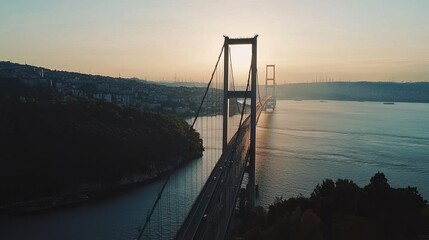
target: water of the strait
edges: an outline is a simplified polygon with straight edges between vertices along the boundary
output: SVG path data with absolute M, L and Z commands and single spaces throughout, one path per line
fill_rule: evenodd
M 380 170 L 385 174 L 391 186 L 396 187 L 415 186 L 424 198 L 429 200 L 429 104 L 413 103 L 405 103 L 385 104 L 378 102 L 303 101 L 279 101 L 277 107 L 273 113 L 264 113 L 259 120 L 257 134 L 257 147 L 256 178 L 259 185 L 260 193 L 257 203 L 266 206 L 271 203 L 276 196 L 291 197 L 300 194 L 308 196 L 317 184 L 328 178 L 335 180 L 339 178 L 346 178 L 354 181 L 362 187 L 368 184 L 371 177 Z
M 260 193 L 256 204 L 268 206 L 276 196 L 292 197 L 301 194 L 308 196 L 316 184 L 327 178 L 335 179 L 340 178 L 352 179 L 361 186 L 365 186 L 377 171 L 383 171 L 392 187 L 416 186 L 425 199 L 429 199 L 429 129 L 427 123 L 429 116 L 429 104 L 397 103 L 390 105 L 374 102 L 361 102 L 279 101 L 274 112 L 264 112 L 260 117 L 257 130 L 257 150 L 256 177 Z M 40 214 L 17 217 L 0 217 L 0 239 L 135 239 L 164 181 L 161 180 L 103 200 Z M 191 162 L 173 174 L 162 197 L 160 210 L 155 210 L 149 229 L 145 234 L 153 239 L 168 239 L 172 237 L 198 194 L 220 154 L 221 142 L 220 116 L 200 118 L 196 127 L 201 132 L 205 145 L 204 157 Z

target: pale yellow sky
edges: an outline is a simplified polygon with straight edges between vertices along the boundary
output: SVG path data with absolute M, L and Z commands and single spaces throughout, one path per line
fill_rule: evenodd
M 249 37 L 259 33 L 258 50 L 259 79 L 265 78 L 265 64 L 276 64 L 277 82 L 303 82 L 326 78 L 348 81 L 368 80 L 373 81 L 429 81 L 429 1 L 423 0 L 308 0 L 228 1 L 134 0 L 94 0 L 90 1 L 76 0 L 42 0 L 36 1 L 14 0 L 0 0 L 0 60 L 31 64 L 56 69 L 114 76 L 146 78 L 150 80 L 179 80 L 208 81 L 223 41 L 223 35 L 234 37 Z M 234 47 L 232 51 L 234 66 L 238 80 L 244 83 L 251 53 L 244 47 Z

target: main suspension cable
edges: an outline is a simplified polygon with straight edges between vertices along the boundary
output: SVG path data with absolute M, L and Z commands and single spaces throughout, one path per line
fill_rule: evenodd
M 243 104 L 242 109 L 240 120 L 237 132 L 237 137 L 235 138 L 234 147 L 234 151 L 236 151 L 238 139 L 240 135 L 241 131 L 240 131 L 242 126 L 243 118 L 245 110 L 245 108 L 247 100 L 247 93 L 249 89 L 250 83 L 250 76 L 252 68 L 252 63 L 249 69 L 247 82 L 246 91 L 246 92 Z
M 149 214 L 146 219 L 145 223 L 143 227 L 139 233 L 139 234 L 137 239 L 140 240 L 143 234 L 143 233 L 150 222 L 152 216 L 158 203 L 160 200 L 163 192 L 167 184 L 169 179 L 170 179 L 170 175 L 168 175 L 166 180 L 163 185 L 157 196 L 157 198 Z
M 151 210 L 146 219 L 144 225 L 139 232 L 137 239 L 140 240 L 145 230 L 148 226 L 150 223 L 151 218 L 160 200 L 164 190 L 171 177 L 171 171 L 167 176 L 167 177 L 161 189 L 158 193 L 157 198 L 155 201 L 154 205 L 152 206 Z M 215 74 L 221 57 L 224 50 L 224 46 L 223 44 L 215 66 L 215 67 L 213 71 L 209 82 L 201 102 L 195 118 L 190 128 L 190 130 L 192 130 L 196 122 L 202 108 L 203 104 L 211 85 L 214 75 Z
M 209 82 L 206 89 L 205 94 L 204 94 L 198 110 L 195 118 L 191 126 L 191 128 L 192 130 L 194 126 L 200 113 L 202 107 L 207 94 L 213 79 L 215 73 L 217 69 L 218 65 L 219 62 L 221 57 L 224 50 L 224 45 L 222 45 L 222 47 L 216 63 L 215 67 L 213 71 Z

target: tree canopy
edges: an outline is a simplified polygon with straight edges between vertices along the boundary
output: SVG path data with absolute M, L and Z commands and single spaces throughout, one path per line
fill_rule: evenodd
M 383 173 L 378 172 L 370 179 L 370 183 L 362 188 L 349 179 L 339 179 L 335 181 L 328 179 L 317 185 L 309 198 L 301 196 L 284 199 L 279 196 L 269 208 L 267 213 L 263 208 L 257 209 L 256 215 L 249 219 L 239 234 L 235 235 L 237 240 L 241 238 L 248 239 L 335 239 L 341 240 L 358 239 L 415 239 L 419 236 L 429 236 L 429 208 L 426 201 L 419 194 L 416 188 L 411 187 L 401 188 L 392 188 L 388 183 L 387 179 Z

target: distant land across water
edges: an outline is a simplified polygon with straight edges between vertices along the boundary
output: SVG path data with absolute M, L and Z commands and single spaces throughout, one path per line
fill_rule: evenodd
M 326 100 L 349 101 L 368 101 L 429 103 L 429 82 L 371 82 L 367 81 L 349 82 L 320 82 L 298 83 L 280 84 L 276 86 L 276 97 L 280 100 Z M 154 92 L 178 92 L 168 87 L 182 87 L 182 92 L 186 89 L 194 89 L 195 91 L 186 96 L 202 96 L 207 84 L 196 80 L 194 82 L 174 81 L 156 82 L 149 79 L 143 80 L 136 78 L 131 78 L 127 79 L 63 71 L 59 70 L 51 70 L 46 68 L 15 63 L 10 62 L 0 61 L 0 78 L 9 77 L 14 77 L 26 83 L 34 82 L 34 72 L 30 79 L 27 79 L 29 73 L 29 69 L 38 73 L 43 71 L 50 74 L 45 74 L 45 79 L 51 75 L 55 76 L 52 80 L 58 82 L 68 81 L 66 79 L 78 79 L 73 82 L 76 86 L 76 90 L 80 90 L 79 81 L 84 85 L 81 90 L 87 93 L 88 83 L 103 83 L 105 89 L 109 84 L 116 85 L 120 82 L 123 89 L 129 88 L 130 89 L 135 89 L 141 86 L 158 86 Z M 263 96 L 265 93 L 265 86 L 261 80 L 260 91 Z M 159 102 L 158 96 L 153 99 L 144 100 L 151 103 L 155 103 Z M 98 87 L 92 87 L 90 91 L 97 92 Z M 194 102 L 199 102 L 200 98 L 196 98 Z
M 429 82 L 407 82 L 403 83 L 397 82 L 372 82 L 362 81 L 360 82 L 322 82 L 286 84 L 277 86 L 276 93 L 277 98 L 281 100 L 331 100 L 364 101 L 406 102 L 412 102 L 429 103 Z

